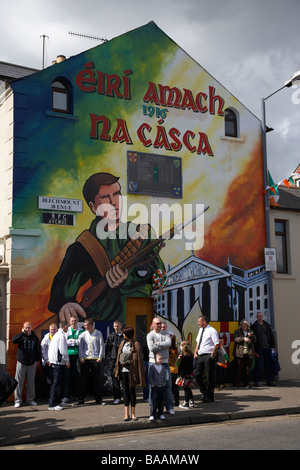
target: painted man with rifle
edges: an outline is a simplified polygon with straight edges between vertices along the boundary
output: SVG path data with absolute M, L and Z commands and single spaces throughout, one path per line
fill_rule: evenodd
M 59 315 L 60 320 L 68 320 L 74 313 L 80 318 L 90 317 L 99 321 L 107 321 L 117 317 L 125 321 L 126 297 L 149 297 L 152 289 L 152 276 L 157 269 L 164 269 L 164 265 L 158 253 L 159 245 L 151 239 L 151 226 L 138 226 L 135 235 L 131 235 L 132 230 L 128 230 L 129 222 L 125 224 L 120 220 L 122 209 L 122 202 L 121 187 L 116 176 L 108 173 L 95 173 L 85 183 L 83 189 L 83 195 L 91 210 L 96 216 L 89 229 L 84 231 L 68 248 L 59 270 L 53 281 L 48 308 L 52 312 Z M 78 291 L 90 280 L 92 285 L 84 292 L 82 299 L 78 298 Z M 141 274 L 141 266 L 144 266 Z

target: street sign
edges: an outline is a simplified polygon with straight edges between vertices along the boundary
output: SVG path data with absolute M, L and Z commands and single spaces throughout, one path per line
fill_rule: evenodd
M 38 201 L 38 208 L 48 210 L 71 212 L 82 212 L 82 200 L 60 197 L 47 197 L 39 196 Z
M 75 215 L 71 214 L 64 214 L 51 212 L 47 212 L 47 213 L 43 212 L 42 215 L 42 223 L 45 224 L 52 225 L 67 226 L 71 226 L 75 225 Z

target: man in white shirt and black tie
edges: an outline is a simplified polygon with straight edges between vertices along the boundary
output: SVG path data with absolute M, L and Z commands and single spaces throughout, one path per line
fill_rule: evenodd
M 198 324 L 200 328 L 196 340 L 196 346 L 194 354 L 194 358 L 197 358 L 196 366 L 194 372 L 196 380 L 202 394 L 202 401 L 206 403 L 214 401 L 214 392 L 216 372 L 216 366 L 217 354 L 219 346 L 219 337 L 217 331 L 212 327 L 208 323 L 207 317 L 205 315 L 201 315 L 198 319 Z M 206 381 L 203 381 L 203 373 L 205 369 L 206 375 Z

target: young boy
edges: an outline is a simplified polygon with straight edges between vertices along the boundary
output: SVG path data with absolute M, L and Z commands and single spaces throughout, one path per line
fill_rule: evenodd
M 165 416 L 163 414 L 164 400 L 164 396 L 166 381 L 166 368 L 162 365 L 163 355 L 160 353 L 155 353 L 155 363 L 150 367 L 148 380 L 151 387 L 150 419 L 148 420 L 153 421 L 158 415 L 159 419 L 164 420 Z

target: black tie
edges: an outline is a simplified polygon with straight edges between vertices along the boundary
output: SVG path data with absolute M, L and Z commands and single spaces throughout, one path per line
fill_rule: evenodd
M 202 328 L 202 332 L 201 333 L 198 347 L 198 351 L 199 351 L 203 336 L 204 332 L 204 328 Z

